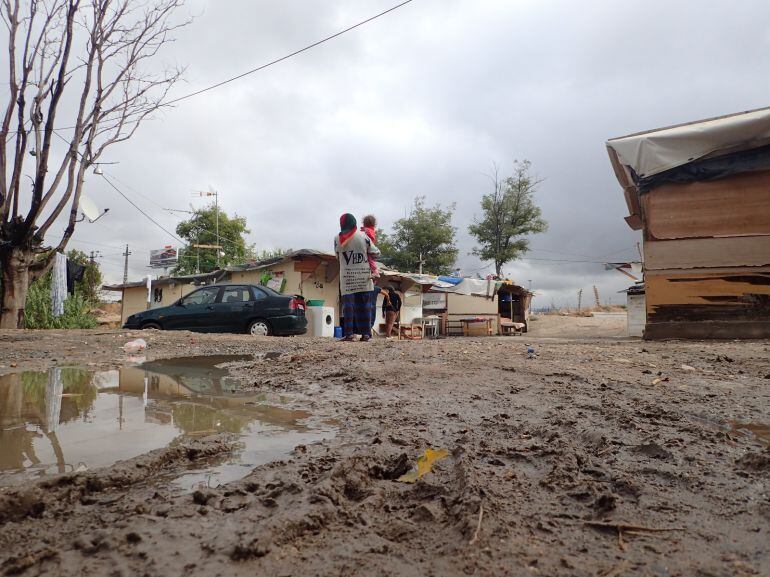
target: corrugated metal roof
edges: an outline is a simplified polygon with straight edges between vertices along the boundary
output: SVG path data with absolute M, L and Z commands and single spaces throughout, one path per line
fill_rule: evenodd
M 280 256 L 270 258 L 237 265 L 230 265 L 224 268 L 229 272 L 239 272 L 253 270 L 259 270 L 285 262 L 301 259 L 305 257 L 315 257 L 324 260 L 336 260 L 336 255 L 313 249 L 301 249 L 299 250 L 291 251 Z
M 151 280 L 154 286 L 163 286 L 173 283 L 186 284 L 191 284 L 206 283 L 218 280 L 225 275 L 225 270 L 218 270 L 208 273 L 189 275 L 169 276 Z M 125 288 L 146 287 L 146 280 L 136 281 L 111 285 L 103 285 L 101 289 L 111 291 L 121 291 Z

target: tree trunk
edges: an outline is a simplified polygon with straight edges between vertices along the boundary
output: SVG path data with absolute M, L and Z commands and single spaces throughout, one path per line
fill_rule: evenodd
M 24 310 L 30 279 L 30 265 L 33 259 L 33 252 L 14 247 L 5 249 L 0 249 L 0 271 L 2 275 L 1 299 L 2 307 L 0 311 L 0 328 L 5 329 L 24 328 Z

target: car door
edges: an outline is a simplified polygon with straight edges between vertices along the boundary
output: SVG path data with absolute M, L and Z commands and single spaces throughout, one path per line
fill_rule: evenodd
M 246 328 L 248 322 L 253 317 L 252 313 L 255 303 L 254 297 L 248 286 L 234 285 L 223 287 L 219 301 L 214 306 L 216 313 L 217 320 L 222 331 L 231 332 L 243 332 Z
M 185 296 L 175 305 L 173 314 L 169 314 L 164 323 L 164 328 L 173 329 L 212 332 L 218 330 L 214 309 L 221 287 L 210 286 L 199 289 Z

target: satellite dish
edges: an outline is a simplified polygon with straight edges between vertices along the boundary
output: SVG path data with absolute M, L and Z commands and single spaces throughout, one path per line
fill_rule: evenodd
M 100 212 L 98 208 L 94 202 L 89 198 L 86 195 L 81 196 L 79 205 L 82 212 L 88 220 L 92 222 L 100 216 Z
M 86 218 L 92 223 L 96 221 L 109 211 L 109 209 L 105 209 L 101 212 L 96 205 L 91 199 L 82 194 L 79 204 L 80 209 L 84 217 Z

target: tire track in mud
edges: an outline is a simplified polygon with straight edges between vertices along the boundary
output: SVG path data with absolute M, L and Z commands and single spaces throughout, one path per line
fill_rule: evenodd
M 311 344 L 290 348 L 283 356 L 237 367 L 253 389 L 285 393 L 340 423 L 338 438 L 297 449 L 291 459 L 259 467 L 241 481 L 190 495 L 173 494 L 151 474 L 138 483 L 104 489 L 98 501 L 67 500 L 37 517 L 22 518 L 0 525 L 0 549 L 17 560 L 0 568 L 24 574 L 82 574 L 297 575 L 600 575 L 621 569 L 628 575 L 760 575 L 768 560 L 770 452 L 754 438 L 726 433 L 707 421 L 761 419 L 770 412 L 770 400 L 763 374 L 770 374 L 765 344 L 699 343 L 551 343 L 538 345 L 538 358 L 528 359 L 516 341 L 460 339 L 424 343 Z M 449 449 L 451 455 L 436 464 L 433 471 L 413 485 L 394 481 L 428 447 Z M 614 528 L 634 525 L 650 529 L 684 529 L 656 533 Z M 651 385 L 658 372 L 672 377 L 662 385 Z M 684 363 L 698 368 L 698 374 L 678 369 Z

